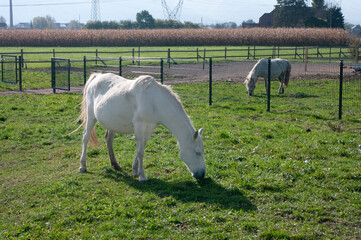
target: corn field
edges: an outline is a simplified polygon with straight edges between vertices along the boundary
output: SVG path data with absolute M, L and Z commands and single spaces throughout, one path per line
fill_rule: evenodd
M 276 29 L 268 28 L 255 28 L 251 29 L 169 29 L 147 30 L 6 30 L 0 31 L 0 46 L 5 47 L 73 47 L 100 46 L 228 46 L 237 46 L 247 45 L 270 46 L 344 46 L 349 44 L 349 36 L 348 32 L 342 29 L 302 29 L 280 28 Z

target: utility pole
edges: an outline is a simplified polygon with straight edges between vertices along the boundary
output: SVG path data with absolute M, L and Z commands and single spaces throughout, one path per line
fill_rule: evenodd
M 13 11 L 12 4 L 12 0 L 10 0 L 10 28 L 13 28 Z
M 332 2 L 331 3 L 331 8 L 329 9 L 330 15 L 330 28 L 332 28 L 332 16 L 333 18 L 332 13 L 333 9 Z

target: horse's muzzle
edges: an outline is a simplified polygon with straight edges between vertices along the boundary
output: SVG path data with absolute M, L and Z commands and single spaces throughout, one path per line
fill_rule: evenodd
M 205 172 L 207 171 L 203 170 L 200 170 L 196 171 L 194 174 L 193 172 L 193 177 L 199 180 L 199 179 L 203 179 L 205 175 Z

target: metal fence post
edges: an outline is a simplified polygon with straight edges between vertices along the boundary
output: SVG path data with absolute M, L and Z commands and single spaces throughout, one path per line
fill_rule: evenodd
M 138 46 L 138 66 L 140 66 L 140 54 L 141 56 L 140 50 L 140 46 Z
M 212 57 L 210 57 L 209 60 L 209 104 L 211 107 L 212 103 Z
M 132 48 L 132 64 L 136 63 L 135 62 L 134 60 L 135 56 L 135 50 L 136 49 Z
M 86 84 L 87 76 L 87 67 L 86 60 L 86 56 L 84 56 L 83 59 L 83 71 L 84 85 Z
M 340 77 L 339 94 L 339 118 L 341 121 L 342 117 L 342 101 L 343 95 L 342 97 L 343 91 L 343 60 L 340 60 Z
M 51 60 L 51 86 L 52 84 L 53 93 L 56 93 L 55 84 L 55 62 L 53 58 Z
M 161 58 L 160 65 L 160 72 L 161 84 L 163 84 L 164 79 L 163 64 L 163 58 Z
M 22 65 L 23 63 L 22 67 L 24 67 L 24 52 L 22 48 L 21 50 L 21 54 L 20 52 L 22 60 Z M 26 65 L 25 68 L 27 68 Z
M 5 64 L 3 62 L 4 60 L 1 54 L 1 79 L 3 82 L 4 76 L 4 68 L 3 64 Z
M 122 57 L 119 57 L 119 76 L 122 76 Z
M 22 91 L 22 61 L 23 63 L 22 58 L 22 57 L 20 54 L 19 59 L 19 91 Z
M 71 63 L 70 59 L 67 60 L 68 68 L 68 91 L 70 91 L 70 84 L 71 70 Z
M 268 72 L 267 87 L 267 112 L 270 112 L 270 95 L 271 79 L 271 59 L 269 56 L 268 61 Z
M 171 64 L 171 52 L 170 48 L 168 48 L 167 59 L 168 64 L 168 68 L 170 68 Z

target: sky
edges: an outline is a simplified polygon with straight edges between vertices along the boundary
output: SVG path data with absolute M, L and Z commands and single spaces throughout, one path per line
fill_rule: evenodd
M 180 17 L 180 22 L 190 21 L 194 23 L 212 24 L 228 22 L 234 22 L 238 24 L 251 19 L 256 23 L 263 13 L 271 12 L 278 1 L 276 0 L 183 0 Z M 65 23 L 75 20 L 85 23 L 91 19 L 91 12 L 92 0 L 12 0 L 13 6 L 13 18 L 14 24 L 21 22 L 30 22 L 34 17 L 50 15 L 51 17 L 55 18 L 56 22 Z M 113 21 L 130 20 L 135 21 L 136 13 L 146 9 L 155 19 L 166 19 L 162 5 L 162 1 L 165 1 L 171 11 L 180 2 L 177 0 L 99 0 L 100 18 L 101 21 Z M 341 7 L 346 22 L 353 24 L 361 24 L 361 7 L 360 0 L 326 0 L 327 3 L 331 3 Z M 0 16 L 4 17 L 8 26 L 10 23 L 10 15 L 9 4 L 10 0 L 0 0 Z M 311 2 L 310 0 L 305 2 Z

